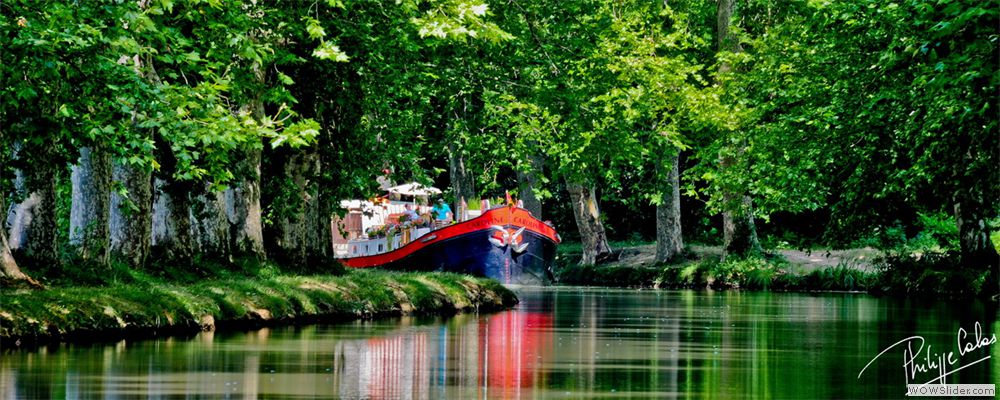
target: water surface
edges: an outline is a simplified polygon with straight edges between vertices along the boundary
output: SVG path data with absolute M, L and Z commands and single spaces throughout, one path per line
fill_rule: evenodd
M 904 350 L 917 353 L 911 369 L 944 357 L 947 383 L 997 383 L 1000 366 L 1000 344 L 984 345 L 1000 329 L 997 308 L 977 302 L 950 302 L 934 299 L 888 299 L 855 294 L 809 294 L 684 291 L 645 291 L 559 287 L 555 288 L 517 288 L 522 304 L 510 312 L 447 318 L 409 318 L 241 332 L 203 333 L 191 338 L 175 338 L 82 345 L 58 345 L 31 351 L 9 351 L 0 356 L 0 399 L 83 398 L 121 399 L 140 398 L 369 398 L 373 399 L 570 398 L 903 398 L 906 382 L 922 383 L 942 375 L 942 369 L 904 370 Z M 877 354 L 901 339 L 922 336 L 925 348 L 915 339 L 889 350 L 858 375 Z M 981 327 L 978 342 L 975 328 L 977 321 Z

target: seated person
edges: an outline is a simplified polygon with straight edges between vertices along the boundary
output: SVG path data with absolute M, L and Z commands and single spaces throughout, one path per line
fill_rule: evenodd
M 435 218 L 435 222 L 440 223 L 445 223 L 449 222 L 453 219 L 453 215 L 449 205 L 445 203 L 443 199 L 438 199 L 436 204 L 432 207 L 432 213 Z
M 411 222 L 416 221 L 420 218 L 416 211 L 414 210 L 412 205 L 410 204 L 406 204 L 405 207 L 403 214 L 407 217 L 406 220 Z

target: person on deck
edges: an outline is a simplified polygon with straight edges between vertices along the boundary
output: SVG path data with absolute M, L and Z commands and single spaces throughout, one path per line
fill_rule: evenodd
M 407 204 L 403 207 L 405 207 L 403 214 L 407 216 L 408 218 L 407 220 L 412 222 L 418 220 L 420 217 L 417 212 L 413 210 L 413 206 L 411 204 Z
M 453 218 L 453 214 L 451 209 L 449 205 L 445 203 L 443 199 L 438 199 L 436 203 L 432 208 L 432 212 L 434 216 L 436 224 L 441 225 L 451 222 Z

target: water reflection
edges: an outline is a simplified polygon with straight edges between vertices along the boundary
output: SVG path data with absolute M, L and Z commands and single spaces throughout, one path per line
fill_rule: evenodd
M 900 398 L 905 391 L 901 351 L 882 358 L 858 379 L 859 370 L 885 347 L 907 336 L 922 335 L 935 352 L 955 351 L 957 329 L 981 323 L 987 336 L 1000 331 L 996 308 L 978 303 L 883 299 L 847 294 L 808 295 L 773 293 L 633 291 L 568 288 L 524 289 L 519 289 L 522 303 L 517 310 L 491 315 L 457 317 L 445 320 L 415 318 L 222 334 L 204 333 L 189 339 L 174 338 L 95 345 L 54 346 L 31 352 L 9 352 L 0 356 L 0 399 L 76 398 L 359 398 L 382 399 L 492 398 Z M 965 364 L 988 355 L 994 358 L 949 375 L 948 383 L 995 383 L 1000 366 L 1000 345 L 991 345 L 962 357 Z

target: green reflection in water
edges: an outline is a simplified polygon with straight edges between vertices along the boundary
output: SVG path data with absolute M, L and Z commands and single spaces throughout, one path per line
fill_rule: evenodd
M 858 378 L 860 370 L 884 348 L 907 336 L 923 335 L 932 356 L 953 351 L 958 362 L 947 369 L 951 371 L 989 355 L 993 358 L 948 376 L 948 383 L 995 383 L 1000 365 L 1000 345 L 985 346 L 961 357 L 957 353 L 959 327 L 971 331 L 978 321 L 987 339 L 1000 330 L 996 306 L 971 302 L 959 303 L 927 299 L 886 299 L 864 295 L 673 291 L 641 291 L 571 288 L 518 288 L 521 305 L 514 311 L 487 315 L 463 315 L 448 319 L 414 318 L 219 334 L 207 333 L 192 337 L 86 345 L 58 345 L 31 351 L 13 351 L 0 355 L 0 399 L 17 398 L 357 398 L 691 398 L 714 399 L 747 398 L 902 398 L 904 391 L 903 346 L 889 351 Z M 922 383 L 937 375 L 919 372 L 914 379 Z

